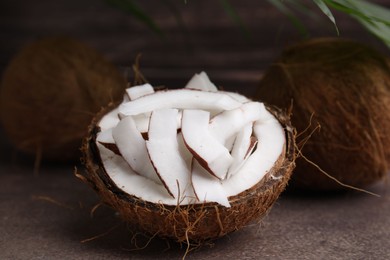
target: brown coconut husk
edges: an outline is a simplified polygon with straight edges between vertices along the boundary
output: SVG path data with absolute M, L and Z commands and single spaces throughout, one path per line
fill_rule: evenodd
M 111 102 L 121 100 L 126 84 L 125 79 L 114 66 L 110 63 L 100 54 L 90 47 L 76 40 L 63 37 L 43 38 L 24 47 L 11 61 L 5 71 L 1 82 L 0 99 L 0 107 L 2 124 L 8 137 L 18 150 L 45 158 L 63 161 L 80 158 L 79 147 L 83 137 L 87 134 L 88 126 L 93 117 L 101 108 L 106 106 Z
M 340 190 L 346 188 L 340 182 L 346 185 L 362 188 L 384 178 L 389 168 L 390 152 L 390 137 L 388 133 L 390 129 L 390 67 L 385 56 L 368 46 L 349 40 L 337 38 L 326 38 L 309 40 L 287 48 L 281 55 L 279 59 L 270 66 L 261 80 L 257 90 L 256 99 L 287 109 L 293 103 L 292 114 L 292 123 L 297 128 L 298 134 L 304 132 L 297 142 L 305 158 L 297 158 L 297 167 L 292 178 L 290 188 L 294 189 L 319 190 Z M 308 133 L 312 133 L 311 138 L 306 138 Z M 330 179 L 324 172 L 333 177 Z
M 285 150 L 273 168 L 264 179 L 249 189 L 235 196 L 229 198 L 232 208 L 227 208 L 214 203 L 210 203 L 176 206 L 152 203 L 123 192 L 109 177 L 103 166 L 95 140 L 96 134 L 100 129 L 96 125 L 102 115 L 98 116 L 91 125 L 89 135 L 84 141 L 82 149 L 84 156 L 83 160 L 87 171 L 81 179 L 91 185 L 104 202 L 119 212 L 122 218 L 143 233 L 152 237 L 157 236 L 161 238 L 166 238 L 190 245 L 198 245 L 204 242 L 221 237 L 231 232 L 238 230 L 254 221 L 259 221 L 269 210 L 280 194 L 285 188 L 295 165 L 295 131 L 291 126 L 287 115 L 276 109 L 271 109 L 272 113 L 278 118 L 285 128 L 286 140 Z

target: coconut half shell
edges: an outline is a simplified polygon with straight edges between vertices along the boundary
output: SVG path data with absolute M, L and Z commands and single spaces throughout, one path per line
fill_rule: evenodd
M 149 202 L 124 192 L 111 179 L 104 168 L 96 142 L 96 137 L 100 129 L 98 125 L 99 120 L 112 108 L 108 108 L 100 113 L 93 121 L 89 129 L 89 135 L 84 140 L 82 148 L 86 170 L 85 179 L 95 190 L 100 196 L 104 202 L 119 212 L 123 219 L 144 233 L 152 236 L 156 235 L 163 238 L 169 238 L 179 242 L 192 243 L 197 243 L 218 238 L 241 228 L 254 221 L 259 221 L 269 210 L 285 187 L 295 166 L 295 132 L 289 121 L 289 116 L 277 109 L 268 107 L 266 108 L 275 116 L 284 128 L 286 140 L 284 151 L 271 169 L 262 180 L 250 188 L 234 196 L 229 197 L 230 207 L 225 207 L 213 202 L 175 206 Z

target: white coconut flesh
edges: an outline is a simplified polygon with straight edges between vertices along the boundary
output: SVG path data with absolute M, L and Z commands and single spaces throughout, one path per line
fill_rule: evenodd
M 154 167 L 157 174 L 170 195 L 174 198 L 192 197 L 194 196 L 194 192 L 192 188 L 190 179 L 191 177 L 189 164 L 185 161 L 186 156 L 182 156 L 177 137 L 177 118 L 179 113 L 177 109 L 163 109 L 152 112 L 148 134 L 148 141 L 146 141 L 146 145 L 150 159 Z
M 196 89 L 204 91 L 216 92 L 219 90 L 218 89 L 210 80 L 208 76 L 205 72 L 202 71 L 201 73 L 197 74 L 194 75 L 186 85 L 185 88 L 190 89 Z
M 138 98 L 146 95 L 151 94 L 155 92 L 153 87 L 149 84 L 148 83 L 146 84 L 140 85 L 132 87 L 127 88 L 126 91 L 126 95 L 127 95 L 129 100 L 134 100 Z
M 206 202 L 211 201 L 216 202 L 226 207 L 231 207 L 226 192 L 222 186 L 221 182 L 217 179 L 212 176 L 201 166 L 197 160 L 193 159 L 192 164 L 192 173 L 191 177 L 192 185 L 197 200 L 201 202 Z
M 249 102 L 242 104 L 239 108 L 225 111 L 217 115 L 210 121 L 209 126 L 210 132 L 212 136 L 225 146 L 229 144 L 235 135 L 249 123 L 256 121 L 261 118 L 261 112 L 264 108 L 264 104 L 257 102 Z
M 230 96 L 222 93 L 216 92 L 203 91 L 195 89 L 181 89 L 177 90 L 165 90 L 156 92 L 153 94 L 146 95 L 132 101 L 124 103 L 119 106 L 119 112 L 125 116 L 132 116 L 153 111 L 157 109 L 165 108 L 190 109 L 200 109 L 218 112 L 221 111 L 234 109 L 239 107 L 243 104 Z
M 149 158 L 149 154 L 146 147 L 146 142 L 143 137 L 141 133 L 137 128 L 132 117 L 124 117 L 112 130 L 112 135 L 116 145 L 120 153 L 134 171 L 160 184 L 160 179 L 159 179 L 151 162 Z
M 230 177 L 239 170 L 249 156 L 253 151 L 257 144 L 258 140 L 252 135 L 253 131 L 253 123 L 251 122 L 244 126 L 242 130 L 237 134 L 231 153 L 232 157 L 236 159 L 229 168 L 227 177 Z
M 146 83 L 148 84 L 139 85 L 127 88 L 126 93 L 124 99 L 122 103 L 126 103 L 128 102 L 149 94 L 153 94 L 155 92 L 153 87 L 150 84 Z M 149 121 L 151 113 L 152 112 L 147 112 L 145 113 L 141 113 L 135 116 L 133 116 L 134 121 L 136 125 L 137 129 L 143 133 L 146 133 L 148 129 Z M 121 114 L 118 114 L 120 118 L 125 117 Z
M 150 85 L 132 87 L 126 91 L 131 94 L 115 109 L 103 116 L 98 124 L 101 130 L 97 133 L 96 142 L 105 171 L 116 185 L 125 192 L 148 202 L 170 205 L 184 205 L 197 203 L 214 202 L 226 207 L 230 207 L 229 198 L 249 189 L 261 181 L 273 167 L 284 151 L 285 141 L 284 129 L 276 118 L 259 102 L 254 102 L 236 93 L 217 90 L 204 72 L 193 77 L 184 89 L 156 91 L 150 89 Z M 140 120 L 141 115 L 149 120 Z

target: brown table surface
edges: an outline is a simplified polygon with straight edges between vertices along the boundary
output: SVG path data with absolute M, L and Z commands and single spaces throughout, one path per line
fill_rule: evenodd
M 238 91 L 247 95 L 252 95 L 262 72 L 277 56 L 284 46 L 301 38 L 288 19 L 265 1 L 230 0 L 251 32 L 251 39 L 247 41 L 222 10 L 219 1 L 188 1 L 186 5 L 177 0 L 173 6 L 182 14 L 186 26 L 184 30 L 177 24 L 170 7 L 166 4 L 175 1 L 139 1 L 166 34 L 164 38 L 159 37 L 129 15 L 100 1 L 48 1 L 3 0 L 0 4 L 0 68 L 2 72 L 14 54 L 25 44 L 37 38 L 49 35 L 67 35 L 82 40 L 99 50 L 118 66 L 123 68 L 131 65 L 137 53 L 143 54 L 141 63 L 144 73 L 153 84 L 180 87 L 194 74 L 202 70 L 207 71 L 213 81 L 229 90 Z M 33 174 L 33 159 L 16 152 L 9 143 L 5 134 L 0 130 L 0 259 L 178 259 L 184 255 L 186 248 L 154 238 L 144 250 L 135 250 L 134 236 L 141 248 L 148 241 L 122 223 L 115 212 L 106 206 L 99 206 L 91 217 L 91 209 L 99 203 L 99 199 L 91 189 L 72 175 L 77 162 L 43 164 L 38 175 Z M 390 178 L 367 189 L 380 195 L 380 197 L 354 192 L 315 195 L 305 194 L 296 195 L 284 193 L 261 223 L 256 223 L 211 244 L 190 252 L 187 259 L 390 259 Z M 340 13 L 336 13 L 341 35 L 366 42 L 382 50 L 387 56 L 389 51 L 381 42 L 364 31 L 356 22 Z M 312 36 L 336 36 L 333 27 L 326 19 L 312 20 L 302 15 L 303 20 Z M 390 5 L 386 0 L 376 2 Z

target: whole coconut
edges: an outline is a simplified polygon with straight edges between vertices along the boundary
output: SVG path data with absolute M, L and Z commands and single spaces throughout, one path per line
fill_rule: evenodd
M 377 181 L 386 176 L 390 154 L 390 64 L 386 62 L 386 57 L 370 47 L 350 40 L 335 38 L 318 39 L 308 40 L 286 49 L 278 60 L 270 66 L 261 80 L 256 95 L 257 99 L 288 109 L 292 106 L 292 123 L 297 129 L 298 133 L 302 133 L 300 146 L 303 154 L 307 159 L 301 158 L 297 159 L 297 166 L 292 178 L 290 188 L 317 190 L 336 190 L 344 187 L 320 171 L 314 164 L 318 165 L 321 169 L 342 183 L 356 187 L 364 187 Z M 305 144 L 305 138 L 314 131 L 312 135 Z M 314 130 L 320 124 L 320 129 Z
M 46 38 L 26 46 L 14 57 L 3 74 L 0 93 L 0 107 L 2 123 L 6 133 L 17 149 L 27 153 L 41 155 L 45 158 L 63 161 L 79 157 L 79 149 L 82 138 L 86 135 L 88 126 L 94 115 L 104 106 L 113 101 L 121 99 L 126 84 L 124 78 L 115 67 L 111 64 L 100 54 L 88 46 L 73 39 L 58 37 L 53 38 Z

